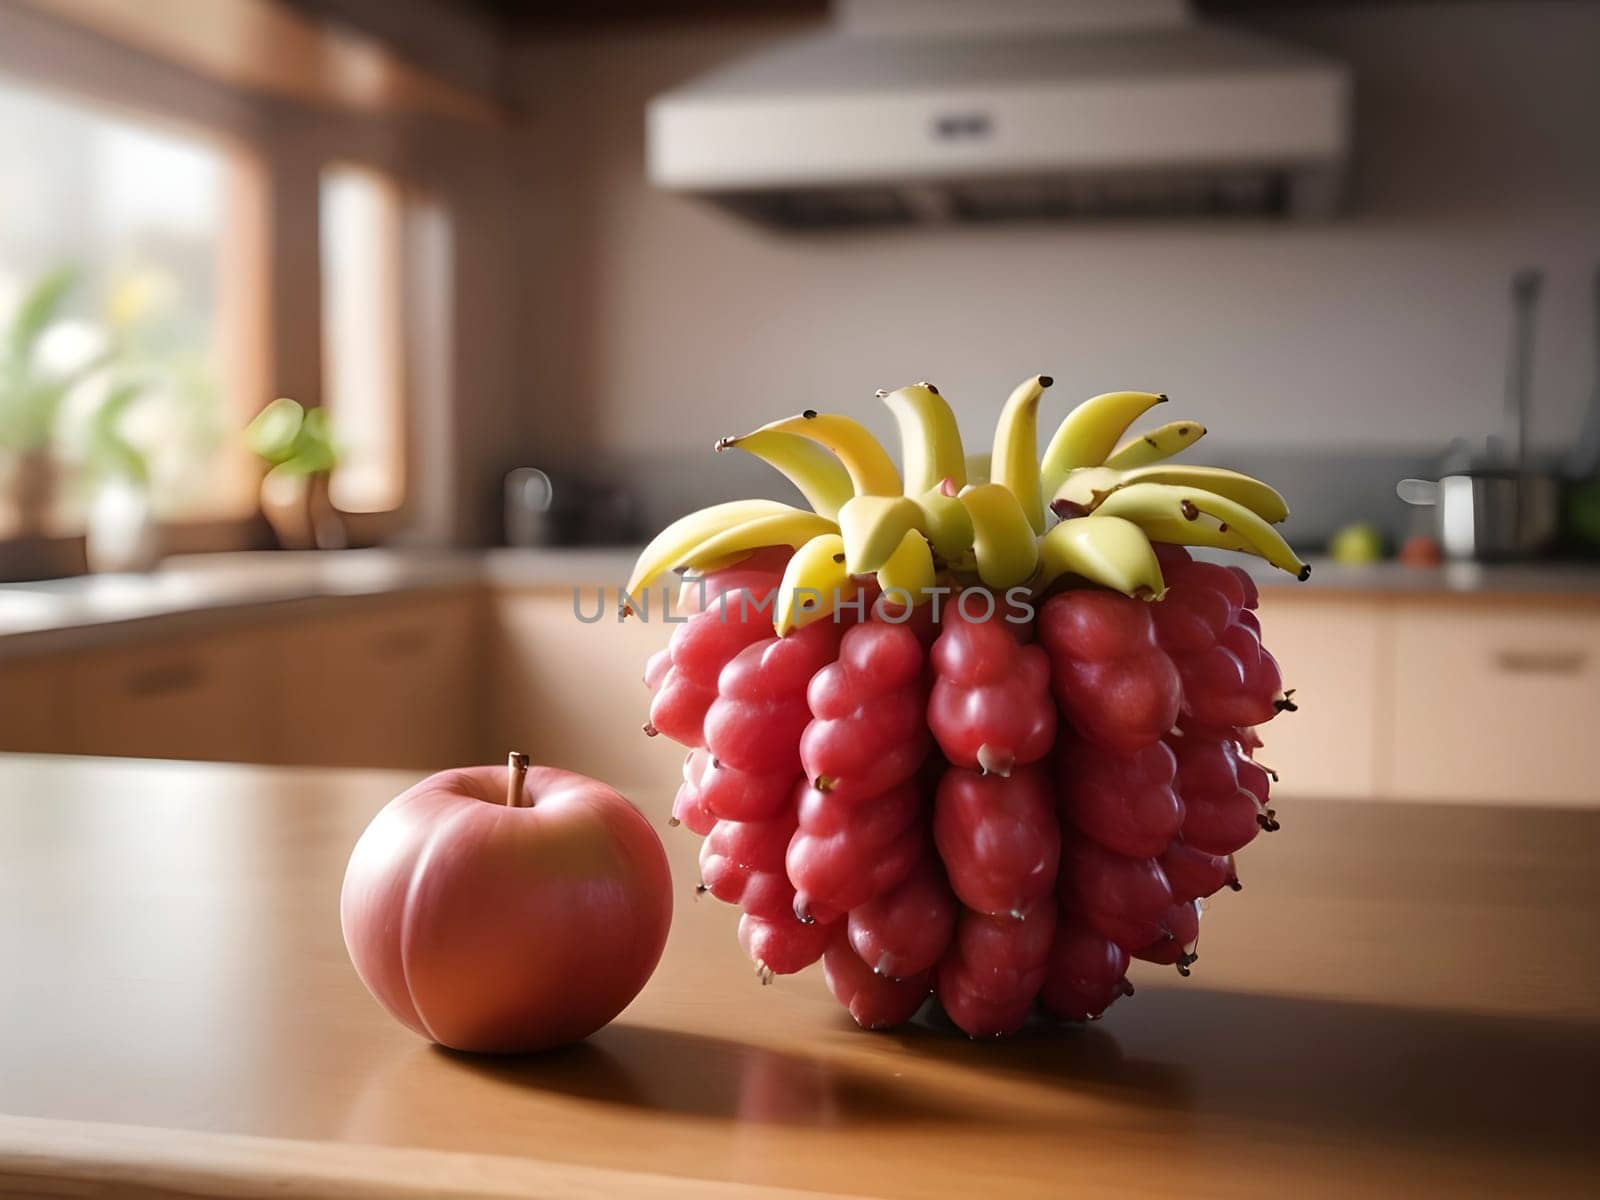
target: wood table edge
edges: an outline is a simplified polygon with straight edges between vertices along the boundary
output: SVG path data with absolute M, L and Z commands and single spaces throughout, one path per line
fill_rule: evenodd
M 0 1114 L 0 1196 L 104 1195 L 139 1200 L 216 1196 L 239 1200 L 270 1196 L 278 1200 L 404 1197 L 536 1198 L 540 1200 L 600 1200 L 611 1197 L 639 1197 L 645 1200 L 713 1200 L 747 1196 L 759 1200 L 866 1200 L 864 1194 L 825 1192 L 620 1170 L 515 1157 L 417 1148 L 314 1141 Z

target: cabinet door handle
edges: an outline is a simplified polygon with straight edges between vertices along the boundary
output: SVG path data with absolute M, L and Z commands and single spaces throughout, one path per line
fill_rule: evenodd
M 1587 664 L 1587 656 L 1584 651 L 1575 649 L 1557 650 L 1502 649 L 1496 653 L 1495 660 L 1500 670 L 1510 673 L 1529 674 L 1572 675 L 1582 672 Z
M 127 694 L 137 696 L 152 696 L 172 693 L 197 686 L 205 680 L 205 673 L 199 662 L 190 661 L 163 664 L 138 671 L 127 677 L 124 689 Z

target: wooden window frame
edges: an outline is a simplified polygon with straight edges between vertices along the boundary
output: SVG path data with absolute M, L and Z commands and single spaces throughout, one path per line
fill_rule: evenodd
M 321 223 L 321 192 L 331 172 L 344 171 L 371 176 L 389 193 L 393 206 L 390 243 L 384 250 L 383 275 L 393 284 L 385 298 L 393 328 L 380 353 L 389 358 L 399 396 L 394 414 L 396 448 L 388 467 L 398 478 L 398 498 L 385 508 L 343 510 L 342 516 L 348 526 L 380 530 L 392 526 L 407 512 L 416 455 L 414 449 L 414 407 L 416 387 L 414 355 L 410 353 L 412 300 L 417 283 L 413 274 L 410 249 L 412 214 L 421 195 L 402 173 L 381 162 L 359 156 L 338 155 L 321 163 L 317 174 L 319 191 L 318 260 L 319 306 L 326 297 L 328 281 L 323 253 L 327 231 Z M 327 337 L 328 312 L 321 308 L 318 322 L 320 381 L 317 404 L 330 407 L 337 423 L 337 398 L 329 395 L 331 379 Z

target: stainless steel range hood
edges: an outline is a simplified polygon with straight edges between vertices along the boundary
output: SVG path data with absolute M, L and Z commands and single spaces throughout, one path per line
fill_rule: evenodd
M 708 199 L 765 222 L 793 226 L 1021 217 L 1271 214 L 1309 218 L 1334 212 L 1341 191 L 1348 140 L 1349 73 L 1343 65 L 1264 37 L 1197 21 L 1182 0 L 843 0 L 832 27 L 729 64 L 653 99 L 648 111 L 648 177 L 659 187 Z

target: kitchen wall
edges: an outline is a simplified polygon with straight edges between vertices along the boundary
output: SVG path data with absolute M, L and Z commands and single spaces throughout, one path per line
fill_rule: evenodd
M 892 439 L 871 389 L 926 376 L 956 399 L 970 428 L 985 428 L 1017 375 L 1039 369 L 1057 376 L 1059 401 L 1117 385 L 1163 388 L 1215 429 L 1213 456 L 1263 471 L 1321 505 L 1318 531 L 1353 516 L 1457 432 L 1481 437 L 1498 429 L 1508 321 L 1505 280 L 1515 266 L 1542 262 L 1550 272 L 1536 374 L 1535 440 L 1550 448 L 1570 439 L 1593 378 L 1587 279 L 1600 255 L 1600 159 L 1593 122 L 1600 111 L 1600 3 L 1485 3 L 1322 5 L 1250 19 L 1268 31 L 1342 57 L 1356 68 L 1358 103 L 1352 213 L 1331 224 L 1096 223 L 784 236 L 648 188 L 643 177 L 643 105 L 651 95 L 713 64 L 809 26 L 782 21 L 636 26 L 537 37 L 511 52 L 509 87 L 522 114 L 506 131 L 340 117 L 237 93 L 10 3 L 0 4 L 0 68 L 119 103 L 211 126 L 265 146 L 276 170 L 280 253 L 274 265 L 275 391 L 311 398 L 320 384 L 314 235 L 315 169 L 326 156 L 357 155 L 400 166 L 453 207 L 456 221 L 453 363 L 416 438 L 422 499 L 413 531 L 430 541 L 493 538 L 498 477 L 523 461 L 636 479 L 646 528 L 691 505 L 774 485 L 757 463 L 705 454 L 711 436 L 811 404 L 844 404 Z M 479 83 L 499 72 L 480 39 L 452 40 Z M 1358 485 L 1331 449 L 1363 453 L 1367 474 Z M 339 17 L 346 0 L 318 0 L 306 7 Z
M 703 463 L 711 437 L 804 406 L 843 404 L 889 435 L 871 389 L 931 377 L 958 402 L 971 428 L 987 425 L 1016 377 L 1038 369 L 1055 374 L 1063 399 L 1122 385 L 1166 390 L 1215 429 L 1219 448 L 1247 454 L 1273 448 L 1432 451 L 1454 433 L 1481 436 L 1499 431 L 1509 321 L 1506 283 L 1513 268 L 1533 262 L 1549 269 L 1537 354 L 1535 440 L 1550 448 L 1570 440 L 1595 377 L 1588 281 L 1600 257 L 1600 4 L 1499 2 L 1331 6 L 1251 18 L 1260 28 L 1350 61 L 1356 73 L 1355 173 L 1351 214 L 1330 224 L 1188 223 L 959 227 L 800 236 L 762 231 L 702 205 L 652 192 L 643 179 L 642 108 L 648 97 L 712 64 L 806 27 L 788 24 L 611 31 L 543 39 L 518 53 L 513 87 L 532 113 L 521 154 L 523 318 L 529 458 L 550 463 L 603 446 L 608 460 L 645 463 L 671 455 Z

